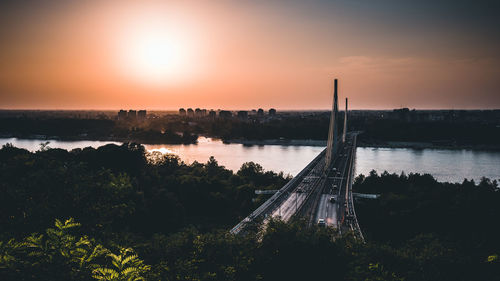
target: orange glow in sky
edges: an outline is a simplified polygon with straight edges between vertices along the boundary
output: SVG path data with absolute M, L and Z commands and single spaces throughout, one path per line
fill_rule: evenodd
M 27 4 L 16 0 L 0 6 L 0 108 L 35 109 L 117 109 L 124 108 L 175 109 L 182 107 L 244 109 L 274 107 L 280 109 L 328 109 L 331 104 L 330 79 L 339 77 L 341 97 L 348 96 L 356 109 L 425 108 L 500 108 L 500 76 L 499 39 L 492 27 L 498 21 L 486 11 L 469 11 L 466 18 L 456 6 L 445 6 L 452 1 L 438 1 L 442 5 L 428 5 L 399 0 L 385 8 L 366 3 L 354 4 L 350 1 L 275 2 L 259 1 L 54 1 Z

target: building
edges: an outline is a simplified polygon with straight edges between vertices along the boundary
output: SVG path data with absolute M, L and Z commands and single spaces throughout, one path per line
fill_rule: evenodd
M 120 110 L 118 113 L 118 120 L 123 120 L 127 118 L 127 111 L 123 110 Z
M 146 118 L 147 112 L 146 110 L 139 110 L 137 114 L 138 118 L 138 119 L 143 120 L 147 119 Z
M 257 111 L 257 116 L 261 117 L 264 116 L 264 110 L 261 108 L 260 107 Z
M 269 111 L 269 115 L 271 116 L 275 116 L 276 114 L 276 110 L 273 108 L 272 107 Z
M 216 112 L 214 110 L 210 110 L 208 114 L 209 118 L 215 119 L 216 116 Z
M 180 108 L 179 111 L 179 115 L 182 116 L 186 116 L 186 110 L 184 108 Z
M 242 120 L 244 120 L 248 119 L 248 112 L 246 111 L 238 111 L 237 113 L 237 117 Z
M 232 115 L 231 111 L 221 110 L 219 113 L 219 117 L 222 118 L 231 118 L 232 116 Z
M 192 108 L 188 108 L 187 111 L 187 116 L 190 117 L 194 117 L 194 112 Z
M 196 108 L 194 112 L 195 112 L 195 116 L 199 118 L 200 117 L 202 117 L 201 109 L 200 108 Z
M 136 119 L 137 117 L 137 112 L 136 110 L 132 110 L 132 109 L 128 111 L 128 115 L 127 115 L 129 119 Z

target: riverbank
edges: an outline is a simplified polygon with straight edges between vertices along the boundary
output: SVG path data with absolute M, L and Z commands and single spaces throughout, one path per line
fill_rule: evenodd
M 268 145 L 272 145 L 293 146 L 326 146 L 327 143 L 326 140 L 315 140 L 283 139 L 272 139 L 258 140 L 236 139 L 230 139 L 228 140 L 223 140 L 223 143 L 228 144 L 242 144 L 247 146 L 258 145 L 256 146 Z
M 500 151 L 500 145 L 477 145 L 449 144 L 440 144 L 429 142 L 414 142 L 392 141 L 366 141 L 358 140 L 357 146 L 360 147 L 389 148 L 400 148 L 423 149 L 441 149 L 460 150 L 464 149 L 473 150 L 482 150 L 489 151 L 487 150 Z M 274 139 L 258 140 L 236 139 L 222 140 L 226 144 L 242 144 L 246 146 L 258 145 L 256 146 L 269 145 L 294 146 L 313 146 L 324 147 L 328 144 L 326 140 L 314 140 L 308 139 L 304 140 L 294 139 L 291 140 L 287 139 Z
M 126 137 L 108 136 L 107 137 L 101 136 L 90 136 L 86 135 L 72 136 L 60 136 L 32 135 L 26 135 L 4 134 L 0 134 L 0 138 L 11 138 L 31 140 L 52 141 L 97 141 L 110 142 L 133 143 L 138 143 L 146 145 L 153 145 L 168 144 L 172 145 L 191 144 L 197 144 L 197 136 L 195 139 L 194 137 L 188 141 L 174 141 L 168 138 L 153 138 L 155 139 L 147 138 Z
M 21 136 L 9 134 L 0 134 L 0 138 L 13 138 L 30 140 L 53 141 L 96 141 L 130 143 L 138 143 L 146 145 L 179 145 L 198 144 L 198 138 L 194 138 L 189 141 L 173 141 L 168 138 L 143 138 L 121 137 L 114 136 L 104 137 L 83 135 L 75 136 L 57 136 L 35 135 L 23 135 Z M 495 151 L 500 151 L 500 144 L 496 145 L 474 144 L 458 144 L 447 142 L 420 142 L 398 141 L 379 141 L 358 139 L 357 147 L 392 148 L 427 149 L 468 150 Z M 225 144 L 241 144 L 245 146 L 263 146 L 267 145 L 288 146 L 299 146 L 326 147 L 328 141 L 324 140 L 304 139 L 268 139 L 260 140 L 238 139 L 221 140 Z M 220 139 L 207 136 L 199 136 L 203 138 Z
M 473 144 L 475 145 L 467 144 L 439 144 L 428 142 L 414 142 L 392 141 L 380 141 L 374 142 L 358 141 L 357 146 L 360 147 L 388 148 L 399 148 L 422 149 L 434 149 L 457 150 L 470 150 L 493 151 L 500 151 L 500 145 L 487 145 Z

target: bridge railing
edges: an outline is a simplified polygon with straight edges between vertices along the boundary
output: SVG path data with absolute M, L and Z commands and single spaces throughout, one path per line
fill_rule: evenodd
M 354 227 L 353 228 L 351 223 L 351 226 L 352 227 L 355 233 L 361 240 L 362 241 L 364 241 L 364 237 L 361 231 L 357 218 L 354 206 L 353 199 L 352 185 L 354 178 L 355 161 L 356 157 L 356 145 L 357 135 L 354 136 L 353 145 L 353 150 L 351 154 L 351 161 L 349 169 L 348 184 L 348 189 L 349 209 L 352 213 Z
M 272 207 L 282 203 L 291 190 L 296 187 L 296 185 L 300 183 L 305 175 L 314 167 L 327 151 L 325 149 L 315 157 L 307 166 L 280 189 L 271 197 L 267 200 L 249 215 L 230 230 L 231 234 L 237 234 L 244 229 L 246 225 L 256 219 L 273 211 L 276 207 Z

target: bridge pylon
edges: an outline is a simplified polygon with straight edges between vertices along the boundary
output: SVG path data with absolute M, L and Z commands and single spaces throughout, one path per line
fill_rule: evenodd
M 332 109 L 329 127 L 326 155 L 325 160 L 326 160 L 325 165 L 325 172 L 327 171 L 332 161 L 333 155 L 336 152 L 338 139 L 337 126 L 338 102 L 338 94 L 337 96 L 338 83 L 337 79 L 334 79 L 334 93 Z
M 345 143 L 346 138 L 347 126 L 347 119 L 348 103 L 348 98 L 346 98 L 345 101 L 344 123 L 343 130 L 342 139 L 342 143 Z

